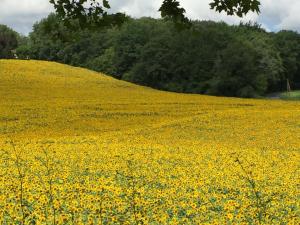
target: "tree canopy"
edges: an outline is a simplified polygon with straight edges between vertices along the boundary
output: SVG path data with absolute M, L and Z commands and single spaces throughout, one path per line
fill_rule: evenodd
M 4 25 L 0 25 L 0 58 L 12 58 L 13 56 L 12 50 L 14 50 L 18 45 L 18 36 L 17 32 L 14 31 L 8 27 Z
M 82 30 L 77 20 L 70 23 L 77 29 L 69 29 L 57 14 L 52 14 L 36 24 L 26 43 L 19 46 L 17 50 L 18 57 L 54 61 L 87 68 L 105 73 L 120 79 L 159 89 L 178 92 L 196 93 L 227 96 L 252 97 L 262 96 L 269 92 L 283 91 L 286 86 L 286 79 L 289 79 L 293 90 L 300 81 L 300 34 L 290 31 L 282 31 L 278 33 L 268 33 L 257 24 L 248 23 L 232 26 L 226 24 L 209 21 L 190 21 L 194 29 L 183 29 L 180 33 L 170 20 L 145 18 L 135 19 L 130 18 L 120 27 L 107 27 L 100 30 Z
M 99 27 L 115 25 L 119 25 L 123 23 L 128 17 L 123 13 L 115 13 L 111 14 L 108 12 L 111 7 L 108 0 L 50 0 L 59 16 L 64 19 L 65 23 L 69 24 L 70 20 L 78 19 L 81 27 Z M 251 11 L 259 13 L 260 0 L 212 0 L 210 7 L 218 12 L 224 11 L 229 15 L 235 15 L 242 17 Z M 161 13 L 162 18 L 170 19 L 179 24 L 190 24 L 189 19 L 185 15 L 185 9 L 180 6 L 180 2 L 176 0 L 163 0 L 162 4 L 159 10 Z

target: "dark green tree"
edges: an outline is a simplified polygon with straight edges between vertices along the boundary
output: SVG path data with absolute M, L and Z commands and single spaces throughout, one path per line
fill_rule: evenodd
M 179 32 L 170 20 L 145 18 L 135 19 L 128 19 L 120 28 L 114 27 L 97 30 L 89 29 L 80 29 L 70 30 L 57 15 L 53 14 L 34 26 L 34 31 L 30 34 L 25 47 L 21 45 L 18 49 L 24 49 L 30 53 L 30 58 L 56 61 L 76 66 L 84 67 L 109 74 L 117 78 L 159 89 L 178 92 L 197 93 L 244 97 L 252 97 L 264 95 L 269 91 L 276 91 L 286 72 L 284 68 L 293 68 L 299 61 L 295 41 L 291 47 L 286 41 L 297 40 L 298 34 L 293 34 L 294 38 L 281 37 L 276 40 L 276 34 L 267 32 L 258 25 L 249 23 L 236 26 L 230 26 L 224 23 L 218 23 L 210 21 L 190 21 L 193 29 L 184 29 Z M 298 77 L 296 69 L 289 71 L 294 73 L 294 77 Z M 79 26 L 78 22 L 72 21 L 73 26 Z
M 209 81 L 210 85 L 207 91 L 208 94 L 238 97 L 256 97 L 265 94 L 268 88 L 268 83 L 272 78 L 272 67 L 265 60 L 264 54 L 256 47 L 254 43 L 246 40 L 237 39 L 230 42 L 226 49 L 220 52 L 219 56 L 215 63 L 214 74 L 213 78 Z
M 101 72 L 112 75 L 112 76 L 117 77 L 117 69 L 114 62 L 115 62 L 115 51 L 113 47 L 110 47 L 105 50 L 103 54 L 92 59 L 88 62 L 87 63 L 87 67 L 93 69 L 93 70 Z
M 283 70 L 282 85 L 280 85 L 286 87 L 286 80 L 287 78 L 291 82 L 292 88 L 300 88 L 300 36 L 298 33 L 291 31 L 281 31 L 274 35 L 274 37 L 275 43 L 280 53 L 280 57 L 282 58 L 283 64 Z
M 124 75 L 124 79 L 140 84 L 149 86 L 165 90 L 180 92 L 203 93 L 206 91 L 206 81 L 212 77 L 212 70 L 218 52 L 225 47 L 230 39 L 230 31 L 229 26 L 223 23 L 205 22 L 193 22 L 194 30 L 186 30 L 179 32 L 166 22 L 163 22 L 163 32 L 159 32 L 152 38 L 140 49 L 140 53 L 137 61 L 130 71 Z
M 115 54 L 114 61 L 117 71 L 116 77 L 121 79 L 123 75 L 130 71 L 131 68 L 136 64 L 140 57 L 142 49 L 142 47 L 148 43 L 150 39 L 162 33 L 166 32 L 165 28 L 161 22 L 157 20 L 149 18 L 142 18 L 138 20 L 131 20 L 123 26 L 117 34 L 115 38 L 114 45 Z
M 17 32 L 14 31 L 8 27 L 4 25 L 0 25 L 0 58 L 13 58 L 14 56 L 13 50 L 14 50 L 17 48 L 18 44 L 18 36 Z

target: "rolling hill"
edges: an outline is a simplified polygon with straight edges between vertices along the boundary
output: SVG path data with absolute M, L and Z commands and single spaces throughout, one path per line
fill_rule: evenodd
M 11 60 L 0 60 L 0 165 L 2 169 L 0 176 L 0 224 L 27 224 L 33 221 L 37 224 L 210 224 L 233 224 L 237 223 L 256 224 L 295 224 L 299 222 L 300 205 L 299 201 L 300 133 L 300 103 L 275 100 L 264 100 L 229 98 L 163 92 L 117 80 L 103 74 L 51 62 Z

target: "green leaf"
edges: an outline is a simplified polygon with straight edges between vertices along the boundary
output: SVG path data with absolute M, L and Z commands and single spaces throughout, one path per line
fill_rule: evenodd
M 109 0 L 103 0 L 103 6 L 108 9 L 110 9 L 110 5 L 108 1 Z

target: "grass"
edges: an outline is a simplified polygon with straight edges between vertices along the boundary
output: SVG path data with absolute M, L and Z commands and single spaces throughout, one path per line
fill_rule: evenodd
M 288 100 L 300 100 L 300 91 L 293 91 L 288 93 L 286 92 L 281 94 L 280 97 L 281 99 Z

